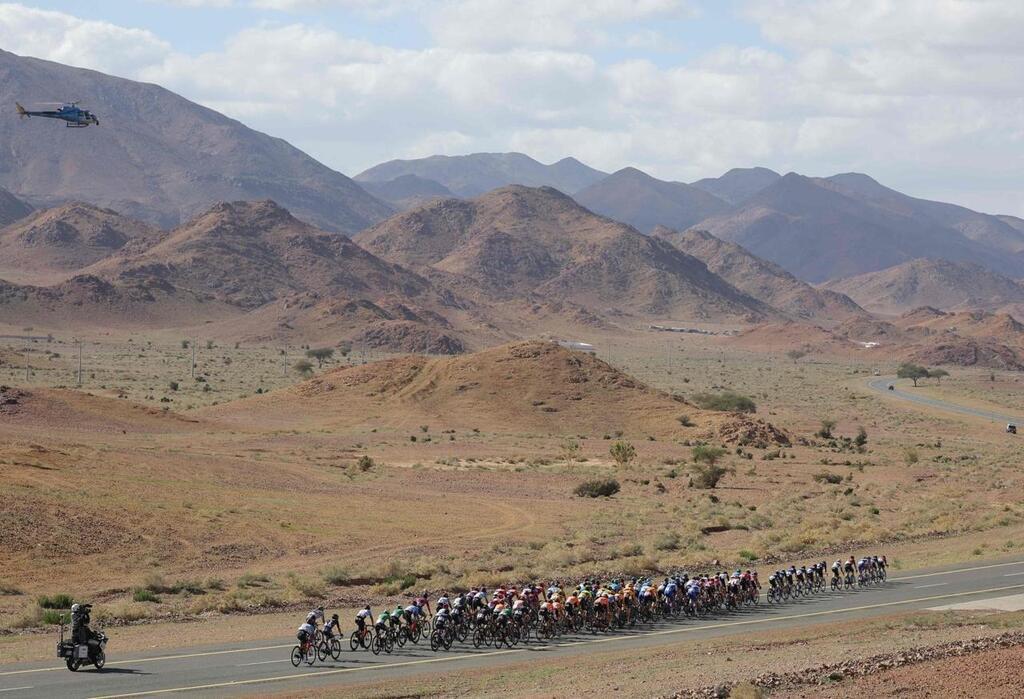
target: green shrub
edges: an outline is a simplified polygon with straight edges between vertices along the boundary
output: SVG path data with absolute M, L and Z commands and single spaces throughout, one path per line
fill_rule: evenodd
M 72 596 L 62 593 L 51 596 L 40 596 L 37 601 L 39 606 L 44 609 L 65 610 L 70 609 L 73 603 Z
M 692 398 L 693 402 L 702 409 L 729 412 L 756 413 L 756 405 L 751 398 L 729 391 L 717 394 L 711 393 L 697 393 Z
M 620 491 L 620 485 L 615 479 L 599 479 L 584 482 L 579 484 L 574 490 L 574 494 L 580 497 L 609 497 Z
M 374 467 L 375 463 L 373 459 L 367 455 L 363 455 L 359 457 L 356 463 L 357 467 L 361 472 L 365 472 L 370 470 Z
M 56 625 L 65 622 L 65 615 L 59 611 L 54 609 L 47 609 L 43 611 L 40 621 L 43 625 Z
M 742 560 L 750 562 L 758 560 L 759 557 L 753 552 L 749 550 L 744 549 L 744 550 L 739 551 L 738 555 Z
M 156 603 L 160 602 L 160 598 L 153 592 L 145 588 L 137 588 L 133 594 L 133 600 L 136 602 L 149 602 Z
M 678 417 L 677 419 L 681 426 L 686 427 L 692 427 L 695 425 L 689 415 L 683 414 Z
M 720 481 L 731 469 L 711 463 L 696 463 L 691 466 L 692 475 L 691 480 L 692 487 L 700 489 L 714 489 Z
M 625 468 L 636 458 L 636 450 L 634 446 L 628 442 L 622 441 L 616 441 L 611 447 L 609 452 L 619 467 Z

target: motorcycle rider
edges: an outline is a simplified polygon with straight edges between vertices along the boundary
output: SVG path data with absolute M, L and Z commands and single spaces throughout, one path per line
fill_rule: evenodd
M 99 635 L 90 628 L 92 605 L 75 603 L 71 608 L 72 618 L 72 640 L 75 644 L 90 645 L 96 645 L 98 642 Z

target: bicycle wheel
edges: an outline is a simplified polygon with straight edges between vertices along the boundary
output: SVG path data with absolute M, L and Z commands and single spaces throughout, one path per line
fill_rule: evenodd
M 358 649 L 361 643 L 358 631 L 353 631 L 349 638 L 349 642 L 350 650 L 354 652 Z
M 329 649 L 326 641 L 316 646 L 317 659 L 322 662 L 326 659 L 329 654 Z
M 442 643 L 441 634 L 436 631 L 431 634 L 429 640 L 431 650 L 435 652 L 439 649 Z
M 370 648 L 371 652 L 375 655 L 379 655 L 383 649 L 382 644 L 381 636 L 379 633 L 374 635 L 370 643 Z
M 395 633 L 395 642 L 399 648 L 404 647 L 407 637 L 404 627 L 399 627 Z
M 311 643 L 307 648 L 305 658 L 306 663 L 310 666 L 314 664 L 317 656 L 317 651 Z
M 332 638 L 330 642 L 329 651 L 332 658 L 336 661 L 339 659 L 342 651 L 342 646 L 340 642 L 337 638 Z
M 382 648 L 386 654 L 390 654 L 394 651 L 395 640 L 392 634 L 388 633 L 383 636 Z
M 298 667 L 301 663 L 303 659 L 303 655 L 301 647 L 297 645 L 292 648 L 291 654 L 291 662 L 293 666 Z

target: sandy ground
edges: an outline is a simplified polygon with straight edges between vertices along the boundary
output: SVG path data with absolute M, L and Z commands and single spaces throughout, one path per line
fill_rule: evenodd
M 985 651 L 965 658 L 927 662 L 917 665 L 894 669 L 853 681 L 845 681 L 833 687 L 818 687 L 808 690 L 773 693 L 769 695 L 774 699 L 844 699 L 855 696 L 890 697 L 904 699 L 972 699 L 983 696 L 987 699 L 1018 699 L 1024 690 L 1024 647 Z

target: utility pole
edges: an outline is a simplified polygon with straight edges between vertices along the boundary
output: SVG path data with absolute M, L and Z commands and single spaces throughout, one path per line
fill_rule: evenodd
M 196 349 L 197 339 L 194 339 L 192 343 L 192 349 L 191 372 L 191 377 L 193 378 L 195 377 L 196 359 Z
M 83 383 L 83 352 L 82 341 L 78 340 L 79 357 L 78 366 L 78 387 L 81 387 Z

